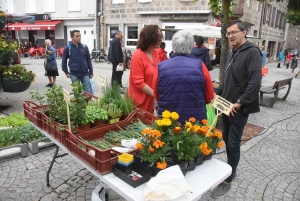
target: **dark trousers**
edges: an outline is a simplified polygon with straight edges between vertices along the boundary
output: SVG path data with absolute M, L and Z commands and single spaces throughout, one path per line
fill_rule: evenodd
M 112 72 L 111 84 L 113 84 L 113 81 L 116 81 L 121 87 L 122 85 L 122 79 L 123 71 L 116 71 L 116 69 L 119 63 L 112 62 L 113 69 Z
M 227 162 L 232 168 L 232 174 L 225 180 L 228 184 L 229 183 L 231 182 L 236 171 L 240 158 L 240 148 L 241 138 L 243 134 L 243 131 L 248 119 L 249 114 L 246 114 L 240 110 L 233 116 L 228 117 L 228 116 L 223 114 L 222 116 L 223 128 L 223 139 L 225 143 L 226 147 L 227 157 Z

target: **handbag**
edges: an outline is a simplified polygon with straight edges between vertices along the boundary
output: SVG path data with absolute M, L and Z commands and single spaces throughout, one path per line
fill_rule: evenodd
M 56 71 L 57 69 L 57 64 L 53 61 L 52 61 L 47 58 L 46 61 L 45 66 L 45 70 L 48 71 Z
M 259 101 L 259 95 L 257 95 L 256 99 L 249 105 L 242 105 L 241 110 L 246 114 L 255 113 L 260 112 Z M 240 93 L 240 97 L 244 92 L 245 91 L 241 91 L 241 88 L 234 74 L 233 69 L 232 72 L 233 79 L 237 88 L 239 93 Z
M 116 71 L 124 71 L 124 66 L 119 64 L 118 66 L 117 64 Z
M 262 67 L 262 76 L 266 76 L 268 73 L 268 68 L 266 67 Z

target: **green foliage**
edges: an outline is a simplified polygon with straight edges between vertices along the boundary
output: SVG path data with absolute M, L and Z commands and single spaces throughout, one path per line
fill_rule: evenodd
M 78 81 L 72 84 L 71 83 L 72 88 L 72 92 L 69 94 L 75 96 L 71 98 L 70 107 L 70 115 L 71 123 L 73 128 L 79 126 L 87 124 L 88 122 L 86 118 L 86 110 L 87 102 L 86 97 L 81 95 L 83 92 L 83 88 L 82 84 Z
M 89 123 L 93 123 L 98 120 L 108 120 L 108 113 L 107 111 L 96 106 L 93 106 L 87 105 L 86 110 L 86 118 Z
M 37 140 L 41 138 L 45 137 L 42 133 L 33 126 L 31 124 L 27 124 L 16 128 L 13 128 L 5 130 L 0 130 L 0 148 L 6 147 L 8 146 L 20 144 L 22 139 L 24 139 L 30 142 L 31 141 Z
M 102 89 L 103 97 L 101 99 L 100 104 L 103 105 L 110 105 L 123 99 L 119 85 L 114 81 L 112 85 L 107 85 Z
M 293 24 L 295 26 L 300 25 L 300 12 L 297 10 L 289 10 L 287 14 L 286 15 L 286 19 L 287 19 L 289 23 Z
M 9 80 L 14 82 L 17 81 L 21 80 L 25 82 L 31 82 L 33 81 L 35 76 L 36 76 L 32 71 L 28 71 L 23 65 L 15 64 L 16 65 L 6 66 L 0 66 L 0 75 L 1 73 L 3 77 L 8 79 Z
M 108 114 L 109 118 L 112 119 L 120 117 L 122 114 L 122 112 L 116 105 L 112 104 L 114 105 L 110 105 L 106 107 Z
M 29 122 L 25 117 L 24 114 L 12 113 L 12 114 L 6 117 L 0 117 L 0 127 L 8 127 L 10 126 L 15 127 L 19 127 L 30 123 Z
M 135 106 L 133 99 L 126 93 L 124 93 L 124 98 L 120 100 L 119 99 L 119 104 L 116 105 L 119 107 L 123 114 L 128 115 L 134 110 Z
M 42 108 L 45 113 L 44 109 L 45 110 L 44 106 L 46 101 L 45 98 L 46 97 L 42 95 L 38 92 L 38 88 L 35 92 L 28 92 L 31 94 L 31 98 L 32 100 L 36 100 Z

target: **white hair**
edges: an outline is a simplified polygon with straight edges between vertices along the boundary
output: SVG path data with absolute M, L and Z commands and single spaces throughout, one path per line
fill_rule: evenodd
M 45 42 L 49 44 L 51 46 L 52 43 L 50 39 L 46 39 Z
M 184 54 L 191 54 L 191 51 L 194 44 L 194 39 L 191 33 L 185 30 L 180 30 L 173 35 L 172 40 L 172 48 L 175 53 Z

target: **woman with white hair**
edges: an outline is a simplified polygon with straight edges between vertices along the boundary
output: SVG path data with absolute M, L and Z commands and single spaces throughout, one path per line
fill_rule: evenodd
M 175 111 L 180 115 L 179 122 L 183 124 L 187 120 L 192 116 L 198 120 L 206 119 L 206 103 L 209 103 L 214 97 L 214 91 L 210 75 L 206 66 L 200 59 L 190 57 L 191 51 L 194 44 L 194 38 L 187 30 L 182 30 L 175 33 L 172 39 L 172 45 L 173 53 L 170 59 L 159 63 L 158 68 L 158 78 L 157 97 L 159 109 L 157 114 L 161 115 L 164 110 Z
M 46 39 L 44 42 L 45 48 L 45 53 L 44 51 L 43 57 L 45 57 L 45 64 L 43 65 L 46 65 L 46 62 L 52 62 L 52 60 L 57 67 L 56 57 L 56 53 L 55 50 L 51 45 L 51 41 L 50 39 Z M 55 84 L 56 80 L 56 76 L 59 76 L 58 71 L 56 66 L 56 70 L 49 71 L 45 70 L 45 76 L 47 76 L 49 81 L 49 84 L 46 85 L 46 87 L 51 87 Z

